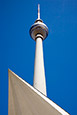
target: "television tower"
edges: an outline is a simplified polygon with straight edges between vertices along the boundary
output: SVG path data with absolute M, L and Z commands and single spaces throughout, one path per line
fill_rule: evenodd
M 34 79 L 33 84 L 34 88 L 35 88 L 45 95 L 47 95 L 46 92 L 46 88 L 45 73 L 44 66 L 43 51 L 43 46 L 42 42 L 48 35 L 48 28 L 43 22 L 40 18 L 40 6 L 38 3 L 38 17 L 34 24 L 31 26 L 30 31 L 30 35 L 32 38 L 32 39 L 36 41 L 35 57 L 34 74 Z

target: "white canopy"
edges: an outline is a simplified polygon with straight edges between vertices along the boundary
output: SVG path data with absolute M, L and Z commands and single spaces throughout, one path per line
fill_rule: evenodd
M 66 112 L 61 108 L 49 99 L 34 88 L 18 76 L 10 70 L 8 71 L 9 75 L 9 95 L 8 110 L 8 115 L 70 115 Z

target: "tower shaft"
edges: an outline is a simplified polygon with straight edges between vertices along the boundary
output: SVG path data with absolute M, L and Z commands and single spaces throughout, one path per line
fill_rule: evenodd
M 36 39 L 36 45 L 35 58 L 34 72 L 34 81 L 33 86 L 38 90 L 45 95 L 46 95 L 46 85 L 45 76 L 44 65 L 43 52 L 43 48 L 42 39 L 40 37 Z

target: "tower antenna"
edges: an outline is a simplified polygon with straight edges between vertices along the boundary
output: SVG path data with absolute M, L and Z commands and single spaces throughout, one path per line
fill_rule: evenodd
M 38 19 L 40 19 L 40 4 L 38 4 Z

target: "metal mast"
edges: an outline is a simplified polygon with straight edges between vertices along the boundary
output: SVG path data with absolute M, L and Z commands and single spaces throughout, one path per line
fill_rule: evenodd
M 47 37 L 48 33 L 48 28 L 43 22 L 40 18 L 40 6 L 38 3 L 38 17 L 34 24 L 31 26 L 30 31 L 30 35 L 32 38 L 33 39 L 36 41 L 35 58 L 34 73 L 34 79 L 33 86 L 38 90 L 45 95 L 47 95 L 46 92 L 46 88 L 45 73 L 44 66 L 43 51 L 43 46 L 42 41 Z
M 38 19 L 40 19 L 40 5 L 38 3 Z

